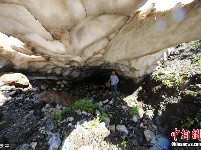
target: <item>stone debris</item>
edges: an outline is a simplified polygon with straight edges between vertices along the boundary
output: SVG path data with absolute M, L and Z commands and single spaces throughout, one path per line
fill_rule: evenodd
M 49 146 L 49 150 L 57 150 L 60 144 L 61 144 L 61 140 L 59 134 L 53 134 L 49 140 L 48 142 Z
M 109 128 L 109 130 L 113 133 L 115 133 L 116 126 L 114 125 L 110 125 Z
M 46 84 L 42 84 L 40 88 L 43 90 L 46 90 L 48 87 L 48 85 Z
M 136 115 L 133 115 L 132 119 L 135 123 L 139 120 L 138 119 Z
M 145 130 L 144 133 L 146 139 L 149 143 L 152 139 L 153 137 L 153 135 L 152 131 L 148 130 Z
M 128 131 L 126 127 L 124 126 L 126 125 L 117 125 L 116 128 L 117 131 L 124 132 L 126 134 L 128 134 Z

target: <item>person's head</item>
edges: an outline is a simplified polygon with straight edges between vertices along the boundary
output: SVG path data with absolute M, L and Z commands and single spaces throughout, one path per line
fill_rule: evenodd
M 112 71 L 112 75 L 115 75 L 115 71 Z

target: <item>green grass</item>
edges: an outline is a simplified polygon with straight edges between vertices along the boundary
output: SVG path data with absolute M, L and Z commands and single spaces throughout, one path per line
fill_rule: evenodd
M 201 54 L 197 55 L 196 58 L 195 56 L 191 62 L 193 64 L 197 65 L 197 66 L 201 65 Z
M 196 50 L 201 44 L 199 40 L 195 40 L 197 41 L 191 41 L 189 44 L 189 48 L 192 50 Z
M 154 80 L 155 78 L 156 80 L 160 78 L 160 76 L 164 75 L 165 73 L 163 72 L 165 72 L 164 68 L 161 68 L 157 70 L 154 76 Z
M 127 146 L 127 142 L 125 140 L 121 142 L 121 144 L 125 149 Z
M 196 97 L 198 95 L 193 91 L 185 91 L 185 95 L 192 97 Z
M 94 120 L 90 121 L 89 124 L 91 127 L 98 127 L 98 126 L 100 122 L 101 121 L 99 116 L 97 116 Z
M 181 76 L 180 77 L 179 76 L 175 82 L 175 86 L 177 87 L 181 86 L 184 82 L 184 78 L 185 77 Z
M 165 77 L 169 80 L 173 80 L 173 79 L 175 75 L 172 73 L 169 74 Z
M 131 98 L 130 101 L 134 102 L 136 105 L 138 102 L 138 100 L 134 98 Z
M 138 108 L 139 107 L 135 106 L 131 108 L 130 113 L 132 115 L 137 115 L 138 113 Z
M 80 109 L 80 110 L 88 112 L 92 114 L 95 113 L 96 108 L 97 110 L 97 105 L 90 101 L 84 100 L 80 100 L 76 101 L 72 107 L 72 108 L 74 111 L 78 109 Z
M 188 118 L 182 121 L 181 122 L 181 129 L 196 129 L 201 128 L 201 109 L 196 116 L 194 117 L 196 118 L 192 118 L 186 117 Z
M 107 113 L 103 111 L 101 114 L 101 116 L 100 120 L 103 121 L 105 117 L 106 118 L 110 118 L 109 117 Z
M 164 83 L 162 84 L 169 88 L 172 88 L 174 85 L 174 83 L 169 80 L 165 80 L 161 82 Z
M 63 118 L 62 112 L 58 111 L 60 112 L 56 112 L 54 115 L 54 119 L 57 121 L 61 121 Z
M 186 57 L 185 58 L 189 56 L 189 53 L 185 52 L 183 54 L 182 52 L 182 57 Z

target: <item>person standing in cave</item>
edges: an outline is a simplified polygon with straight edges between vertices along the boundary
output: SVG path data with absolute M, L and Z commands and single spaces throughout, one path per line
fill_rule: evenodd
M 117 85 L 119 81 L 119 79 L 115 72 L 116 71 L 112 71 L 112 73 L 109 79 L 108 83 L 111 83 L 111 92 L 116 96 L 114 97 L 118 97 L 117 86 Z

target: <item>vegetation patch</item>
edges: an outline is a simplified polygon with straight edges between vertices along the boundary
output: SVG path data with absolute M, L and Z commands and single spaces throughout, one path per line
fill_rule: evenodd
M 184 129 L 196 129 L 201 128 L 201 109 L 200 112 L 194 117 L 196 118 L 192 118 L 186 117 L 188 118 L 182 121 L 181 122 L 181 128 Z
M 109 117 L 107 113 L 103 111 L 101 114 L 101 116 L 100 120 L 102 121 L 106 118 L 110 118 Z
M 172 88 L 174 84 L 174 82 L 172 82 L 169 80 L 165 80 L 161 82 L 164 83 L 162 84 L 169 88 Z
M 193 41 L 189 42 L 189 47 L 191 50 L 195 50 L 201 46 L 201 44 L 199 40 L 195 40 L 197 41 Z
M 201 65 L 201 54 L 197 55 L 196 58 L 195 56 L 191 62 L 193 64 L 197 65 L 197 66 Z
M 125 140 L 121 142 L 121 144 L 125 149 L 127 146 L 127 142 Z
M 138 113 L 138 108 L 139 107 L 135 106 L 131 108 L 130 113 L 132 115 L 137 115 Z
M 94 120 L 90 121 L 89 124 L 91 127 L 98 127 L 98 126 L 100 122 L 100 117 L 98 115 Z
M 187 90 L 189 91 L 185 91 L 185 95 L 192 97 L 196 97 L 197 95 L 197 93 L 193 91 Z
M 97 105 L 90 101 L 84 100 L 79 100 L 77 101 L 76 101 L 72 107 L 72 108 L 74 111 L 80 109 L 80 110 L 88 112 L 92 114 L 95 113 L 96 108 L 97 110 Z

